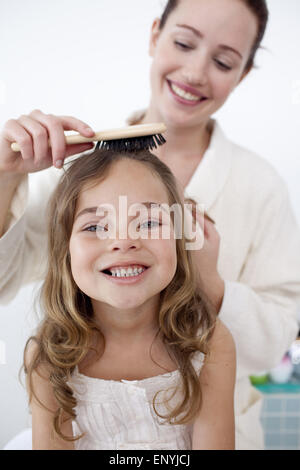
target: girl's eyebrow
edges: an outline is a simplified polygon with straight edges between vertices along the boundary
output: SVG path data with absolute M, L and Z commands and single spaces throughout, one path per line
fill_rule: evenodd
M 159 203 L 155 202 L 150 202 L 149 201 L 145 202 L 139 203 L 149 209 L 157 207 L 161 209 L 167 213 L 168 215 L 168 211 L 165 209 L 164 204 Z
M 193 32 L 197 37 L 204 38 L 204 35 L 200 31 L 193 27 L 185 24 L 176 24 L 177 27 L 184 28 L 189 30 Z M 243 58 L 240 52 L 233 48 L 229 46 L 220 44 L 219 47 L 224 50 L 228 50 L 237 54 L 242 60 Z
M 96 207 L 92 207 L 86 208 L 79 212 L 75 218 L 76 221 L 77 219 L 77 218 L 87 213 L 89 213 L 96 214 L 96 213 L 100 206 Z M 148 208 L 155 207 L 159 207 L 163 209 L 165 208 L 159 203 L 155 202 L 150 202 L 146 201 L 148 202 L 143 202 L 139 204 L 143 205 Z
M 75 218 L 76 221 L 77 219 L 77 218 L 87 213 L 91 213 L 95 214 L 97 211 L 98 207 L 89 207 L 91 208 L 86 208 L 79 212 Z

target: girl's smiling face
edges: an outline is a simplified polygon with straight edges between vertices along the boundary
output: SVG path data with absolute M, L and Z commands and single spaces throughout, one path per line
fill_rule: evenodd
M 176 245 L 172 225 L 170 239 L 164 239 L 161 235 L 162 225 L 167 222 L 159 215 L 161 211 L 155 209 L 150 217 L 150 207 L 142 217 L 138 217 L 140 238 L 132 239 L 126 230 L 124 239 L 120 239 L 119 214 L 119 196 L 127 196 L 127 206 L 146 203 L 169 204 L 168 195 L 163 183 L 144 164 L 126 159 L 117 162 L 111 167 L 107 177 L 92 187 L 88 187 L 80 193 L 76 211 L 69 246 L 72 274 L 75 282 L 84 293 L 91 298 L 93 305 L 101 308 L 105 304 L 118 309 L 129 309 L 138 307 L 159 298 L 159 294 L 173 279 L 177 266 Z M 115 208 L 116 220 L 111 220 L 111 227 L 115 225 L 117 237 L 113 238 L 104 236 L 107 226 L 96 213 L 94 209 L 100 207 L 107 204 Z M 125 277 L 120 268 L 132 266 L 132 275 L 136 272 L 133 267 L 148 267 L 145 271 L 132 277 Z M 125 214 L 127 229 L 136 217 Z M 109 272 L 122 274 L 122 278 L 110 275 Z
M 223 105 L 229 95 L 241 80 L 257 33 L 258 26 L 256 16 L 239 0 L 180 0 L 178 5 L 168 18 L 162 30 L 159 30 L 159 19 L 154 22 L 152 30 L 150 46 L 150 54 L 153 58 L 151 70 L 152 99 L 150 105 L 150 109 L 157 109 L 161 118 L 168 125 L 180 125 L 193 126 L 205 121 Z

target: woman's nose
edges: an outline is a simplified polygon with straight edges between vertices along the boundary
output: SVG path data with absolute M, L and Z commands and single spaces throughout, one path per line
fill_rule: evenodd
M 191 58 L 189 62 L 183 70 L 183 78 L 185 82 L 189 85 L 194 86 L 203 86 L 207 84 L 208 78 L 208 66 L 206 57 L 204 56 L 195 59 L 194 57 L 192 61 Z

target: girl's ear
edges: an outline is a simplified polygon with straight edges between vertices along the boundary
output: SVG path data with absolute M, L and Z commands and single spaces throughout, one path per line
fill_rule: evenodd
M 159 38 L 160 32 L 159 28 L 160 24 L 160 19 L 158 18 L 156 18 L 153 23 L 152 25 L 150 37 L 149 52 L 150 57 L 153 57 L 155 50 L 158 38 Z

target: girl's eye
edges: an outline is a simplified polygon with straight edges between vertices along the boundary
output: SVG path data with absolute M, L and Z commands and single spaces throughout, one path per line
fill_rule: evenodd
M 219 68 L 220 68 L 225 71 L 229 71 L 232 70 L 232 67 L 231 67 L 220 61 L 216 59 L 215 60 L 215 61 Z
M 179 49 L 186 50 L 190 50 L 193 48 L 189 46 L 188 45 L 178 41 L 175 41 L 174 43 Z
M 162 225 L 161 224 L 161 223 L 157 221 L 149 220 L 148 221 L 140 225 L 142 226 L 139 227 L 144 228 L 149 228 L 147 229 L 154 228 Z M 149 225 L 150 224 L 152 225 Z
M 105 230 L 105 227 L 98 225 L 92 225 L 87 227 L 82 231 L 94 232 L 98 231 L 102 230 L 101 231 Z

